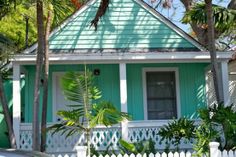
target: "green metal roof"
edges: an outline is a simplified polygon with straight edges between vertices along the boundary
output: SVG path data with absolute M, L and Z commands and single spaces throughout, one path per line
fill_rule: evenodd
M 56 31 L 50 36 L 50 49 L 53 51 L 70 51 L 83 50 L 87 51 L 92 50 L 120 49 L 123 50 L 142 49 L 167 50 L 179 50 L 184 51 L 195 50 L 199 50 L 198 43 L 162 16 L 153 10 L 142 2 L 135 0 L 110 0 L 109 8 L 106 13 L 99 22 L 97 32 L 95 28 L 90 26 L 98 8 L 100 2 L 95 0 L 95 1 L 89 3 L 83 8 L 76 13 L 69 19 Z

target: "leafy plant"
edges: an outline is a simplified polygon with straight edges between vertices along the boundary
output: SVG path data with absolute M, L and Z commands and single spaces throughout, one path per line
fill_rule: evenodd
M 129 118 L 126 113 L 122 113 L 116 109 L 112 103 L 104 101 L 97 102 L 101 97 L 101 93 L 97 87 L 93 83 L 93 78 L 92 73 L 85 68 L 85 72 L 82 74 L 78 72 L 69 72 L 64 75 L 61 81 L 61 85 L 65 96 L 68 100 L 75 102 L 75 104 L 67 105 L 71 107 L 71 110 L 66 111 L 62 110 L 63 111 L 58 111 L 58 115 L 62 118 L 62 122 L 54 125 L 49 128 L 54 130 L 53 133 L 60 132 L 62 134 L 66 134 L 66 137 L 70 136 L 77 132 L 85 133 L 87 141 L 87 147 L 88 155 L 90 155 L 90 140 L 91 130 L 99 124 L 103 125 L 108 126 L 119 123 L 125 119 Z
M 199 112 L 200 117 L 204 123 L 209 124 L 207 125 L 213 126 L 209 129 L 212 129 L 220 133 L 217 138 L 221 145 L 221 148 L 224 149 L 229 150 L 235 147 L 236 145 L 236 115 L 235 111 L 233 111 L 232 107 L 234 106 L 232 105 L 226 107 L 222 104 L 218 105 L 214 105 L 214 106 L 210 108 L 200 109 Z
M 156 153 L 155 146 L 155 142 L 150 139 L 145 141 L 145 140 L 138 142 L 131 143 L 121 139 L 119 141 L 119 150 L 121 153 L 122 154 L 138 154 L 138 153 L 142 154 L 146 153 L 147 154 L 154 153 L 154 154 Z
M 183 140 L 190 142 L 194 137 L 194 133 L 195 129 L 194 121 L 190 120 L 186 118 L 180 118 L 180 119 L 172 121 L 173 122 L 168 123 L 168 125 L 164 125 L 159 131 L 158 134 L 162 137 L 160 141 L 161 143 L 165 141 L 166 145 L 167 144 L 166 148 L 168 149 L 172 143 L 174 145 L 176 150 L 178 150 L 182 139 Z
M 213 128 L 211 124 L 202 122 L 197 128 L 195 131 L 195 141 L 196 139 L 193 150 L 194 149 L 196 153 L 193 155 L 200 157 L 204 156 L 203 155 L 207 157 L 209 156 L 209 144 L 212 140 L 217 138 L 218 136 L 218 132 L 215 130 Z

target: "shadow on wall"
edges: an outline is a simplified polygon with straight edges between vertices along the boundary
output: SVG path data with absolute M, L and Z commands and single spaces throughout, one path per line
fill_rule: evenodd
M 72 52 L 77 49 L 84 50 L 87 52 L 99 50 L 112 49 L 122 49 L 124 52 L 129 49 L 150 49 L 173 50 L 177 49 L 186 50 L 194 48 L 188 41 L 179 35 L 174 31 L 151 14 L 137 3 L 131 0 L 112 0 L 106 13 L 99 22 L 97 31 L 94 31 L 94 27 L 91 25 L 91 21 L 94 17 L 99 3 L 92 4 L 89 8 L 74 18 L 67 24 L 59 31 L 50 38 L 50 49 L 59 50 L 67 50 Z M 79 52 L 82 53 L 83 51 Z

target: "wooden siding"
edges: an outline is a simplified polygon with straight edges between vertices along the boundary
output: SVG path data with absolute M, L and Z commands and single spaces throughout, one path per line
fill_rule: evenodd
M 104 17 L 102 17 L 99 23 L 97 32 L 94 29 L 94 27 L 90 26 L 91 22 L 95 15 L 98 7 L 99 1 L 97 1 L 93 4 L 87 9 L 74 18 L 70 19 L 68 23 L 50 38 L 50 49 L 68 50 L 79 49 L 90 49 L 123 48 L 135 49 L 140 48 L 174 49 L 196 49 L 191 43 L 182 37 L 169 27 L 165 24 L 160 21 L 141 6 L 134 0 L 111 0 L 109 7 Z
M 181 116 L 185 116 L 189 117 L 196 113 L 197 107 L 206 105 L 205 98 L 205 77 L 204 68 L 209 64 L 203 63 L 180 63 L 160 64 L 127 64 L 127 77 L 128 99 L 128 112 L 134 120 L 144 120 L 143 105 L 143 96 L 142 73 L 142 69 L 146 67 L 177 67 L 179 70 L 180 99 L 181 109 Z M 119 64 L 95 64 L 86 66 L 92 71 L 95 69 L 100 69 L 100 75 L 95 77 L 95 82 L 102 92 L 103 99 L 110 101 L 114 103 L 119 110 L 120 108 L 120 101 L 119 78 Z M 28 65 L 24 67 L 27 71 L 25 91 L 26 91 L 25 98 L 25 108 L 24 112 L 25 118 L 25 122 L 31 122 L 32 118 L 33 97 L 34 71 L 34 66 Z M 51 122 L 53 114 L 52 113 L 52 72 L 79 71 L 84 71 L 83 65 L 51 65 L 50 68 L 49 91 L 49 98 L 48 103 L 49 107 L 48 114 L 48 121 Z
M 196 116 L 196 112 L 198 107 L 206 105 L 205 96 L 205 77 L 204 68 L 208 65 L 204 63 L 200 64 L 184 63 L 177 64 L 177 63 L 170 64 L 161 64 L 127 64 L 127 74 L 128 96 L 128 110 L 129 112 L 135 120 L 144 120 L 143 99 L 143 93 L 142 70 L 143 68 L 152 67 L 174 67 L 178 68 L 179 72 L 180 99 L 180 111 L 181 116 L 185 116 L 189 117 L 192 116 Z
M 120 105 L 119 76 L 119 66 L 114 64 L 104 65 L 101 64 L 97 65 L 87 65 L 88 68 L 91 72 L 95 69 L 100 69 L 100 74 L 99 76 L 95 76 L 94 79 L 96 85 L 102 92 L 102 99 L 105 100 L 112 102 L 119 109 L 120 109 Z M 34 83 L 35 73 L 35 66 L 29 65 L 28 65 L 24 67 L 27 71 L 26 82 L 26 95 L 25 93 L 26 99 L 25 104 L 27 104 L 25 108 L 25 122 L 31 122 L 32 120 L 33 98 Z M 52 81 L 53 83 L 52 77 L 52 73 L 55 72 L 77 71 L 84 71 L 84 65 L 52 65 L 50 66 L 49 77 L 49 90 L 48 95 L 49 93 L 48 106 L 48 121 L 51 122 L 52 120 L 53 113 L 52 104 Z

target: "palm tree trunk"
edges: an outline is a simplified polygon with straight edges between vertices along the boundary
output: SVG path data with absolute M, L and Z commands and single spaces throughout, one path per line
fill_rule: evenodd
M 41 152 L 45 152 L 46 148 L 46 137 L 47 119 L 47 110 L 48 92 L 48 87 L 49 65 L 49 61 L 48 57 L 49 53 L 49 37 L 50 29 L 52 18 L 52 11 L 49 7 L 46 23 L 45 40 L 45 44 L 44 61 L 44 73 L 43 90 L 43 96 L 42 113 L 41 130 Z
M 11 147 L 12 148 L 16 149 L 17 148 L 16 143 L 15 135 L 14 133 L 12 121 L 12 118 L 9 111 L 7 100 L 4 93 L 5 93 L 4 90 L 2 77 L 2 73 L 0 71 L 0 97 L 3 110 L 5 120 L 6 120 L 7 127 L 9 136 L 8 135 Z
M 205 0 L 206 6 L 207 21 L 208 29 L 208 48 L 210 52 L 211 62 L 213 76 L 214 86 L 215 90 L 216 100 L 218 104 L 223 102 L 223 99 L 222 84 L 221 82 L 219 70 L 218 63 L 216 56 L 216 52 L 214 30 L 214 22 L 213 15 L 212 4 L 212 0 Z
M 40 144 L 39 137 L 40 139 L 39 126 L 39 106 L 40 88 L 40 83 L 42 70 L 42 66 L 44 49 L 44 32 L 43 13 L 43 1 L 41 0 L 37 0 L 36 9 L 37 7 L 37 22 L 38 40 L 38 48 L 36 64 L 35 84 L 34 95 L 33 114 L 33 150 L 40 150 Z

